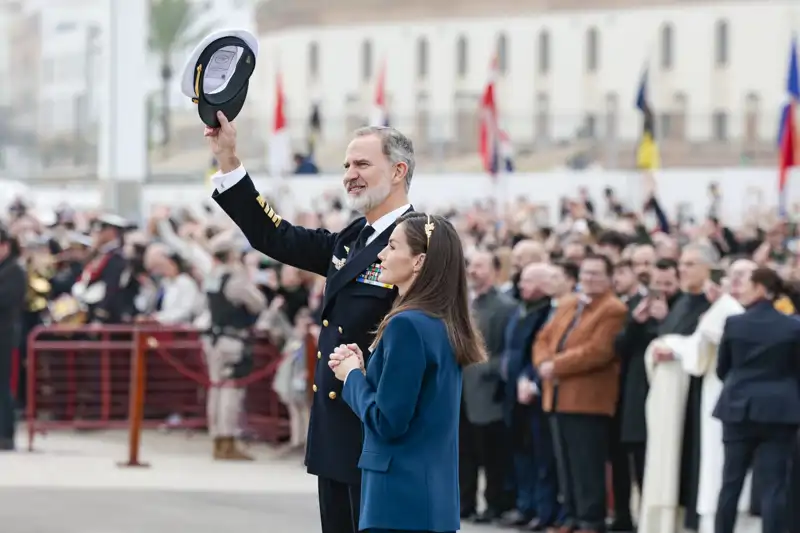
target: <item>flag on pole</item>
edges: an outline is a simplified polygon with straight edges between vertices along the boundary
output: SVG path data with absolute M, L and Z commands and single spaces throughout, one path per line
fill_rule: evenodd
M 483 93 L 480 104 L 479 149 L 483 163 L 484 170 L 494 178 L 501 169 L 507 172 L 512 172 L 514 168 L 514 160 L 513 147 L 508 133 L 500 127 L 495 94 L 495 83 L 499 76 L 498 59 L 494 57 L 490 69 L 490 75 Z
M 386 61 L 384 58 L 377 79 L 375 89 L 375 93 L 370 120 L 370 126 L 381 126 L 388 127 L 390 123 L 385 91 L 386 75 Z
M 321 134 L 322 126 L 322 121 L 319 103 L 313 103 L 309 117 L 308 150 L 308 156 L 313 156 L 317 142 Z
M 779 209 L 781 217 L 785 217 L 787 213 L 786 208 L 786 196 L 789 172 L 791 168 L 798 165 L 798 146 L 796 114 L 798 102 L 800 102 L 800 76 L 798 72 L 797 43 L 796 36 L 793 36 L 790 48 L 789 66 L 787 76 L 787 87 L 788 99 L 782 110 L 778 140 L 779 152 L 779 168 L 778 187 Z
M 637 151 L 637 167 L 643 170 L 653 170 L 660 167 L 660 155 L 658 146 L 655 137 L 655 119 L 649 99 L 648 82 L 648 69 L 645 69 L 642 75 L 635 104 L 636 108 L 642 113 L 643 122 L 642 133 Z
M 292 157 L 291 150 L 291 142 L 287 125 L 285 110 L 285 97 L 280 73 L 277 74 L 276 81 L 276 92 L 273 128 L 269 143 L 269 171 L 271 176 L 283 176 L 290 173 Z
M 489 78 L 483 92 L 480 104 L 479 145 L 479 152 L 481 156 L 484 170 L 493 177 L 496 177 L 499 168 L 500 148 L 500 132 L 495 94 L 495 84 L 499 73 L 497 57 L 495 56 L 492 61 L 490 68 Z

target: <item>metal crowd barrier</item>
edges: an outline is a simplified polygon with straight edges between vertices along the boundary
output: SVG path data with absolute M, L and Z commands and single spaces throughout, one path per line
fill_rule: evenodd
M 206 427 L 206 393 L 210 384 L 204 362 L 198 331 L 192 328 L 138 324 L 129 325 L 68 327 L 58 326 L 39 326 L 29 333 L 27 356 L 27 418 L 28 446 L 32 451 L 35 436 L 56 429 L 88 430 L 129 429 L 130 442 L 128 465 L 138 465 L 139 441 L 142 429 L 201 429 Z M 279 442 L 289 437 L 288 414 L 271 387 L 281 355 L 268 339 L 260 337 L 253 340 L 254 366 L 250 375 L 237 382 L 246 389 L 244 430 L 247 437 L 270 442 Z

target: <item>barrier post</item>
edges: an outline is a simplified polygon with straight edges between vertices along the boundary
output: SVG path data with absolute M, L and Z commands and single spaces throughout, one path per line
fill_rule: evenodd
M 149 335 L 136 328 L 134 332 L 134 344 L 131 356 L 131 370 L 129 396 L 129 456 L 127 462 L 119 463 L 120 467 L 149 467 L 149 464 L 140 462 L 139 457 L 142 425 L 144 414 L 144 402 L 146 378 L 146 354 L 149 343 Z

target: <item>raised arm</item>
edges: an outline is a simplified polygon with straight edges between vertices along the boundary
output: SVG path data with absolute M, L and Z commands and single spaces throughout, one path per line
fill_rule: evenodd
M 279 262 L 321 275 L 326 275 L 333 255 L 336 235 L 323 229 L 313 230 L 293 225 L 282 218 L 257 190 L 242 165 L 231 172 L 213 176 L 212 180 L 216 187 L 213 198 L 242 231 L 252 247 Z
M 312 230 L 292 225 L 283 219 L 256 189 L 236 154 L 236 130 L 221 111 L 217 115 L 221 127 L 215 129 L 207 128 L 205 132 L 212 150 L 219 163 L 220 171 L 211 178 L 215 188 L 213 198 L 243 232 L 253 248 L 282 263 L 325 276 L 333 256 L 336 235 L 322 229 Z

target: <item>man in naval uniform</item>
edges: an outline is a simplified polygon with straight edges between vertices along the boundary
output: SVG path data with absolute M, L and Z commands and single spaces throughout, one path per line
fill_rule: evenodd
M 364 214 L 338 233 L 295 226 L 284 220 L 256 189 L 236 154 L 236 131 L 222 113 L 218 113 L 221 128 L 205 130 L 221 170 L 211 178 L 216 189 L 212 196 L 244 233 L 254 248 L 280 262 L 327 277 L 321 314 L 322 326 L 318 342 L 317 364 L 312 389 L 314 393 L 307 443 L 306 464 L 309 473 L 318 477 L 319 500 L 323 533 L 354 533 L 358 531 L 361 477 L 358 465 L 362 447 L 362 429 L 360 420 L 341 399 L 342 382 L 336 379 L 327 362 L 329 354 L 340 344 L 357 344 L 367 357 L 375 328 L 391 307 L 397 295 L 395 287 L 375 281 L 381 265 L 376 256 L 387 244 L 397 218 L 413 209 L 407 198 L 415 164 L 412 142 L 396 129 L 381 127 L 368 127 L 357 130 L 345 153 L 343 183 L 350 207 Z
M 84 269 L 72 290 L 72 294 L 87 310 L 87 323 L 116 324 L 121 322 L 124 305 L 123 294 L 120 288 L 127 262 L 122 253 L 122 241 L 123 233 L 128 226 L 126 220 L 114 215 L 103 215 L 95 220 L 92 225 L 92 233 L 94 256 Z
M 250 330 L 261 312 L 266 309 L 266 299 L 256 284 L 251 281 L 246 270 L 234 254 L 235 243 L 227 235 L 219 235 L 208 244 L 214 259 L 214 266 L 204 282 L 204 290 L 207 300 L 206 331 L 201 337 L 210 383 L 207 400 L 207 416 L 209 433 L 214 439 L 213 459 L 222 460 L 250 461 L 254 459 L 238 448 L 236 442 L 246 389 L 236 385 L 236 380 L 244 378 L 249 374 L 251 358 L 249 351 Z

